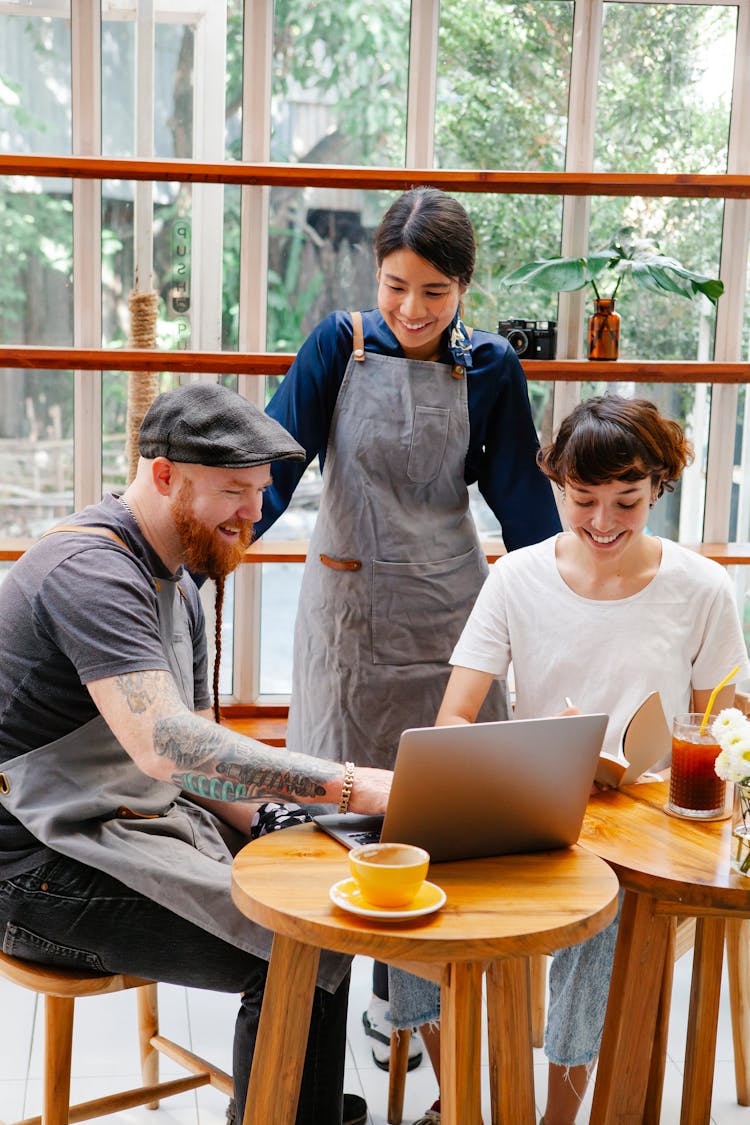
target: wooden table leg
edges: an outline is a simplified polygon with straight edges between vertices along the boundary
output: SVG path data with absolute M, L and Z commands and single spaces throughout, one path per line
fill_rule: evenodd
M 320 949 L 277 934 L 274 937 L 243 1121 L 243 1125 L 294 1125 L 297 1109 L 320 953 Z
M 665 955 L 657 1018 L 646 1097 L 643 1125 L 660 1125 L 664 1079 L 666 1067 L 669 1023 L 673 985 L 675 956 L 676 919 L 672 919 L 669 929 L 669 938 Z
M 666 954 L 672 922 L 668 916 L 655 915 L 653 899 L 626 890 L 620 922 L 591 1115 L 591 1120 L 599 1125 L 633 1125 L 642 1121 Z
M 445 966 L 441 986 L 441 1079 L 440 1083 L 441 1125 L 481 1125 L 481 1092 L 480 1069 L 482 996 L 482 967 L 480 963 L 452 962 Z
M 691 988 L 689 1016 L 682 1096 L 681 1125 L 708 1125 L 710 1117 L 725 931 L 725 919 L 721 917 L 705 917 L 697 919 Z
M 750 919 L 727 919 L 726 938 L 727 963 L 732 1024 L 737 1101 L 742 1106 L 750 1106 Z
M 532 1019 L 530 985 L 531 976 L 529 958 L 518 957 L 491 962 L 486 975 L 490 1080 L 493 1125 L 535 1123 L 535 1108 L 532 1047 Z

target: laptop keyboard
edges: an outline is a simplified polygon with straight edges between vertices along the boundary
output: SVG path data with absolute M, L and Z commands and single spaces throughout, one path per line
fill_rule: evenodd
M 380 839 L 380 832 L 371 830 L 357 833 L 352 832 L 349 837 L 356 845 L 360 845 L 378 843 Z

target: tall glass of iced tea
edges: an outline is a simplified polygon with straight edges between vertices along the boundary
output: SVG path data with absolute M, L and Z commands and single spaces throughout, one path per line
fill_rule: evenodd
M 673 718 L 672 759 L 668 806 L 671 811 L 683 816 L 699 819 L 720 816 L 724 810 L 726 795 L 726 783 L 716 776 L 714 766 L 720 748 L 712 734 L 710 721 L 701 733 L 702 714 L 687 714 Z

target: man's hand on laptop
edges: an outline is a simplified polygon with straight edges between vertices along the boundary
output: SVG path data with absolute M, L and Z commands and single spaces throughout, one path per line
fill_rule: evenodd
M 385 812 L 392 781 L 392 771 L 367 767 L 361 767 L 357 766 L 354 771 L 351 795 L 349 803 L 349 811 L 364 814 L 380 814 Z

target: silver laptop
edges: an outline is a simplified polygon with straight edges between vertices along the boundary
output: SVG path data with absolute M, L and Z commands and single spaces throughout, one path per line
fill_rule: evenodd
M 436 862 L 567 847 L 577 842 L 595 774 L 608 719 L 604 714 L 593 714 L 407 730 L 401 735 L 388 806 L 384 817 L 326 813 L 314 818 L 317 825 L 349 847 L 379 839 L 422 845 Z

